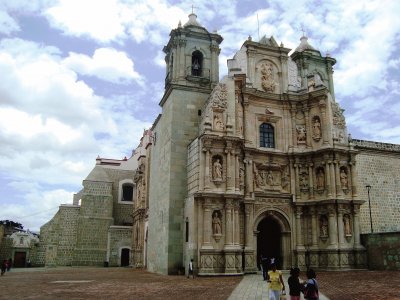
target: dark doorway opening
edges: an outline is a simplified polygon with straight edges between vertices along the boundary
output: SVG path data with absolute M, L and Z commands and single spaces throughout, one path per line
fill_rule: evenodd
M 25 267 L 26 261 L 26 252 L 15 252 L 14 257 L 13 266 L 18 268 L 18 267 L 22 268 Z
M 129 259 L 130 253 L 130 249 L 126 248 L 123 248 L 121 251 L 121 264 L 122 268 L 124 266 L 129 266 Z
M 281 229 L 280 225 L 277 220 L 270 216 L 268 216 L 261 221 L 258 226 L 257 229 L 259 232 L 257 236 L 257 263 L 260 268 L 260 261 L 261 255 L 265 256 L 269 258 L 275 258 L 275 262 L 278 268 L 282 268 L 281 233 Z

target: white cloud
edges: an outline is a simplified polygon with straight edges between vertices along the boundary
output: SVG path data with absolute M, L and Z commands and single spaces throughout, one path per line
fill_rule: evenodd
M 7 35 L 16 31 L 19 31 L 20 29 L 18 25 L 13 18 L 11 18 L 9 14 L 8 14 L 4 11 L 0 10 L 0 33 Z
M 127 56 L 125 52 L 110 48 L 100 48 L 95 50 L 92 58 L 83 54 L 73 53 L 69 53 L 69 56 L 63 60 L 64 65 L 80 74 L 85 75 L 94 76 L 106 81 L 109 81 L 115 83 L 129 84 L 131 81 L 135 81 L 143 86 L 143 78 L 134 69 L 134 62 Z
M 19 39 L 8 39 L 0 41 L 0 74 L 7 74 L 0 82 L 0 156 L 0 175 L 7 173 L 7 177 L 16 183 L 34 187 L 30 193 L 23 192 L 23 200 L 17 205 L 7 205 L 3 202 L 12 199 L 0 199 L 0 213 L 7 218 L 20 215 L 25 216 L 24 211 L 37 211 L 37 208 L 45 208 L 44 201 L 49 203 L 48 207 L 52 207 L 64 202 L 72 203 L 71 193 L 79 191 L 82 181 L 94 166 L 97 155 L 112 158 L 122 158 L 130 155 L 132 149 L 140 139 L 144 128 L 148 128 L 151 124 L 137 119 L 123 106 L 118 107 L 118 114 L 114 114 L 112 109 L 106 111 L 103 109 L 115 107 L 108 105 L 109 99 L 97 95 L 88 84 L 77 79 L 77 74 L 67 66 L 60 55 L 60 51 L 54 47 L 48 47 Z M 133 70 L 133 63 L 126 57 L 117 55 L 128 68 L 117 70 L 115 74 L 126 72 L 125 76 L 135 77 Z M 94 70 L 100 70 L 98 57 L 88 58 Z M 36 219 L 36 226 L 43 224 L 45 219 Z M 18 186 L 10 184 L 8 188 L 20 190 Z M 46 214 L 47 221 L 54 210 Z M 68 186 L 71 190 L 65 188 L 59 189 L 58 186 Z M 102 136 L 101 141 L 96 140 L 98 136 Z
M 59 0 L 57 4 L 47 9 L 45 13 L 53 27 L 63 30 L 65 34 L 73 36 L 83 37 L 84 36 L 102 43 L 108 43 L 112 41 L 122 42 L 128 38 L 133 38 L 137 43 L 147 40 L 158 45 L 164 42 L 163 36 L 173 27 L 177 26 L 179 19 L 182 19 L 186 15 L 182 10 L 175 6 L 171 6 L 163 0 L 142 1 L 124 1 L 112 0 L 106 1 L 88 0 L 84 1 L 76 0 Z
M 46 14 L 49 18 L 49 20 L 54 27 L 62 29 L 69 35 L 82 36 L 86 35 L 101 42 L 107 42 L 125 36 L 123 23 L 121 21 L 121 5 L 115 0 L 104 1 L 90 0 L 81 1 L 79 0 L 59 0 L 57 4 L 47 9 Z

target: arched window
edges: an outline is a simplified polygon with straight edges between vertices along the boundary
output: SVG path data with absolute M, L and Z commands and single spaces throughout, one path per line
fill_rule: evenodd
M 260 147 L 271 148 L 275 148 L 274 139 L 274 128 L 272 125 L 265 123 L 264 123 L 260 125 Z
M 202 76 L 203 55 L 200 51 L 197 50 L 192 53 L 192 76 Z
M 133 184 L 128 183 L 124 183 L 122 186 L 122 201 L 133 201 Z

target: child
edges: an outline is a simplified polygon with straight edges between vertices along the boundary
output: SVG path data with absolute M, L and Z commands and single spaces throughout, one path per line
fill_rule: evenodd
M 299 282 L 300 269 L 296 267 L 291 269 L 290 274 L 291 275 L 288 279 L 289 290 L 290 300 L 300 300 L 300 294 L 303 290 L 304 286 Z
M 316 274 L 314 270 L 310 269 L 309 269 L 306 274 L 308 279 L 304 290 L 304 298 L 310 300 L 318 300 L 319 298 L 319 290 L 318 283 L 315 278 L 316 278 Z

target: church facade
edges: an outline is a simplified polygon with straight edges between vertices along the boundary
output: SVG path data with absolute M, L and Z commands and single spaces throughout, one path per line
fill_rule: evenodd
M 375 220 L 375 229 L 380 232 L 399 231 L 400 209 L 388 215 L 392 207 L 399 207 L 398 175 L 394 166 L 400 166 L 400 146 L 352 139 L 347 131 L 343 110 L 335 99 L 333 76 L 334 57 L 321 55 L 303 36 L 299 45 L 294 51 L 278 44 L 273 37 L 254 42 L 250 37 L 228 63 L 228 75 L 219 80 L 218 60 L 222 38 L 218 33 L 211 33 L 197 22 L 196 14 L 190 14 L 188 22 L 171 31 L 169 43 L 164 47 L 166 58 L 165 92 L 160 102 L 162 111 L 150 129 L 145 131 L 140 144 L 129 159 L 119 160 L 97 158 L 94 169 L 83 182 L 83 189 L 75 197 L 73 205 L 62 205 L 55 217 L 41 229 L 41 241 L 34 262 L 39 265 L 127 265 L 165 274 L 179 273 L 193 258 L 196 271 L 199 275 L 235 275 L 256 272 L 261 255 L 275 258 L 280 268 L 286 269 L 295 266 L 327 270 L 363 268 L 367 266 L 366 251 L 360 241 L 360 234 L 369 232 L 367 185 L 382 186 L 374 195 L 372 210 Z M 388 168 L 379 168 L 380 164 L 389 164 Z

